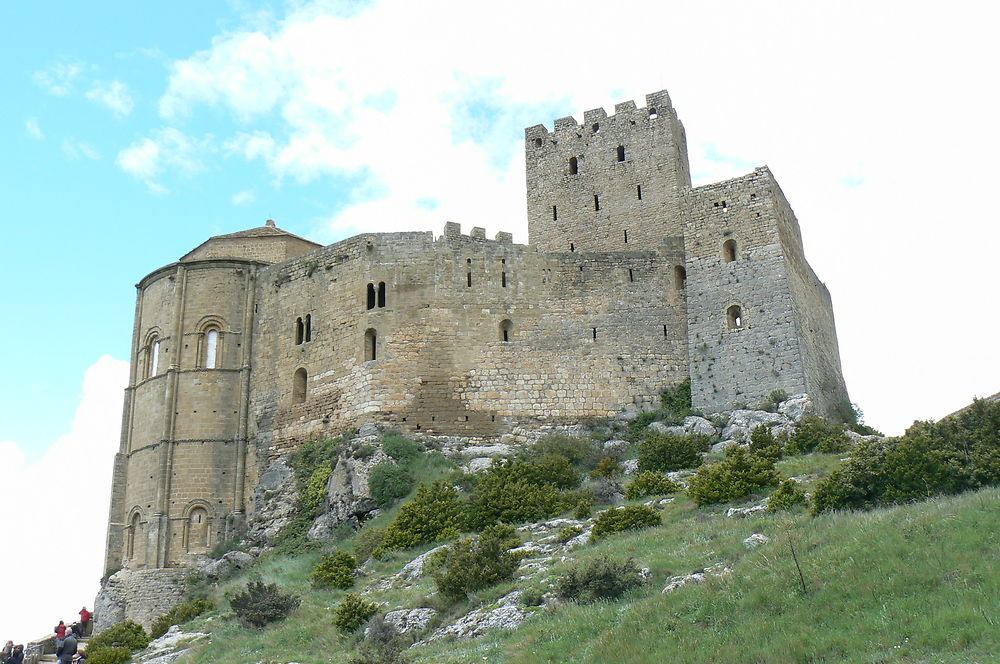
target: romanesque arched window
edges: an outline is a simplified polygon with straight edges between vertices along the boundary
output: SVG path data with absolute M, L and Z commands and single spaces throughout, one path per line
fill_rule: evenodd
M 205 343 L 204 368 L 217 368 L 220 332 L 217 328 L 211 327 L 205 331 Z
M 737 259 L 737 247 L 735 239 L 728 239 L 723 244 L 723 257 L 726 262 L 735 262 Z
M 499 340 L 503 342 L 508 342 L 512 340 L 513 325 L 511 319 L 503 319 L 499 326 Z
M 737 305 L 732 305 L 727 310 L 727 321 L 729 329 L 741 329 L 744 325 L 744 321 L 741 308 Z
M 305 342 L 310 342 L 312 335 L 312 327 L 311 314 L 307 314 L 304 319 L 304 333 L 303 337 Z
M 365 361 L 373 361 L 377 359 L 377 334 L 375 328 L 370 328 L 366 330 L 364 340 L 364 355 Z
M 292 398 L 293 403 L 299 404 L 305 402 L 307 397 L 307 371 L 303 368 L 298 368 L 293 375 Z
M 369 283 L 367 286 L 367 309 L 370 310 L 375 308 L 376 304 L 376 292 L 374 283 Z
M 377 299 L 377 306 L 380 308 L 384 308 L 386 305 L 386 286 L 385 282 L 378 282 Z
M 300 316 L 296 319 L 295 330 L 295 344 L 300 345 L 304 342 L 305 334 L 305 325 L 303 320 Z
M 578 160 L 576 156 L 570 157 L 569 162 L 569 171 L 570 175 L 574 175 L 578 174 Z
M 187 544 L 186 548 L 188 552 L 195 553 L 206 551 L 209 547 L 210 522 L 208 510 L 204 507 L 199 505 L 193 508 L 189 511 L 187 522 Z
M 136 510 L 130 518 L 127 530 L 125 557 L 129 560 L 135 560 L 141 555 L 142 551 L 141 514 Z
M 147 342 L 144 348 L 143 356 L 143 378 L 149 378 L 158 374 L 161 342 L 156 332 L 151 332 L 147 338 Z

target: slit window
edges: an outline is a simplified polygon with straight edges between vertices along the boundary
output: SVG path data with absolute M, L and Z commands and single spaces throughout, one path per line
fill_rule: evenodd
M 617 162 L 625 162 L 625 147 L 621 145 L 617 147 Z
M 467 271 L 466 275 L 467 287 L 472 287 L 472 260 L 467 258 Z
M 630 268 L 628 271 L 629 280 L 630 282 L 634 282 L 634 277 L 633 270 Z
M 628 232 L 626 228 L 624 231 L 623 229 L 624 243 L 628 243 Z
M 376 293 L 375 286 L 372 282 L 367 285 L 367 309 L 370 310 L 376 307 Z
M 307 314 L 304 319 L 304 342 L 311 342 L 311 314 Z
M 385 282 L 379 282 L 378 287 L 377 298 L 378 304 L 376 305 L 380 308 L 384 308 L 386 305 L 386 287 Z
M 637 198 L 638 200 L 642 200 L 642 190 L 641 185 L 637 185 L 636 188 Z
M 513 329 L 512 321 L 509 319 L 504 319 L 499 326 L 499 340 L 502 342 L 507 342 L 511 341 Z
M 595 327 L 593 328 L 592 329 L 592 340 L 595 341 L 597 340 L 597 328 Z
M 677 265 L 674 269 L 674 286 L 676 290 L 684 290 L 686 287 L 686 269 L 682 266 Z
M 601 210 L 600 209 L 600 204 L 599 197 L 596 193 L 593 198 L 594 200 L 594 207 L 595 211 Z
M 578 170 L 578 158 L 574 156 L 569 159 L 569 169 L 570 175 L 577 175 L 579 171 Z
M 726 262 L 735 262 L 737 259 L 737 248 L 735 240 L 729 239 L 724 242 L 723 247 L 723 257 Z
M 370 328 L 365 332 L 364 343 L 364 349 L 365 361 L 373 361 L 377 359 L 377 338 L 376 329 Z
M 204 367 L 209 369 L 217 367 L 217 358 L 219 335 L 219 330 L 212 328 L 207 331 L 205 340 L 206 346 Z
M 573 243 L 570 243 L 570 252 L 574 252 L 575 251 L 575 247 Z
M 298 404 L 306 402 L 307 390 L 307 371 L 303 368 L 298 368 L 293 375 L 293 384 L 292 395 L 293 403 Z
M 738 305 L 732 305 L 727 310 L 727 319 L 729 330 L 741 329 L 744 325 L 744 321 L 741 309 Z
M 300 317 L 296 319 L 295 338 L 295 345 L 301 345 L 304 340 L 304 320 Z
M 557 220 L 558 219 L 557 212 L 557 208 L 554 204 L 552 207 L 552 216 L 553 220 Z

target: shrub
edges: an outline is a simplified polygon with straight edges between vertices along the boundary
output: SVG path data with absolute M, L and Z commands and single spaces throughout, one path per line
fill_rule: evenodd
M 858 444 L 849 461 L 818 484 L 814 496 L 813 509 L 815 513 L 838 508 L 867 509 L 875 506 L 901 503 L 941 494 L 951 494 L 1000 483 L 1000 448 L 997 437 L 1000 426 L 1000 402 L 977 401 L 966 410 L 937 422 L 916 422 L 899 438 L 863 442 Z
M 243 592 L 233 594 L 229 599 L 231 607 L 239 620 L 246 626 L 260 628 L 270 623 L 283 620 L 300 605 L 300 598 L 294 594 L 282 592 L 276 584 L 265 584 L 261 581 L 250 581 Z
M 89 643 L 89 649 L 112 648 L 123 648 L 131 652 L 137 651 L 146 647 L 150 640 L 144 629 L 130 619 L 116 624 L 93 637 Z
M 689 377 L 672 388 L 667 388 L 661 392 L 661 409 L 682 418 L 692 414 L 692 405 L 691 382 Z
M 560 530 L 557 535 L 557 541 L 561 543 L 565 543 L 580 535 L 585 531 L 581 526 L 568 526 L 561 529 Z
M 789 454 L 806 454 L 814 451 L 825 452 L 843 452 L 850 448 L 850 439 L 839 424 L 833 423 L 819 416 L 808 416 L 802 420 L 800 424 L 793 432 L 789 438 L 787 446 Z
M 87 657 L 86 661 L 90 664 L 125 664 L 130 661 L 133 650 L 122 647 L 96 647 L 92 644 L 87 647 Z
M 377 604 L 365 601 L 359 594 L 347 593 L 335 611 L 335 616 L 332 623 L 344 632 L 351 632 L 355 631 L 378 611 Z
M 332 466 L 327 465 L 315 469 L 311 475 L 300 498 L 300 507 L 301 511 L 304 515 L 312 517 L 320 513 L 327 497 L 327 487 L 332 471 Z
M 372 495 L 380 507 L 385 508 L 390 506 L 397 500 L 406 496 L 412 489 L 414 482 L 413 476 L 407 468 L 391 463 L 379 463 L 372 468 L 369 478 L 369 485 Z
M 796 482 L 791 479 L 785 479 L 771 495 L 769 499 L 768 506 L 769 511 L 787 510 L 797 505 L 804 504 L 806 499 L 804 491 L 798 487 Z
M 595 542 L 609 534 L 660 525 L 661 521 L 659 513 L 653 508 L 643 505 L 635 505 L 607 510 L 598 516 L 591 533 L 591 541 Z
M 618 480 L 606 478 L 599 478 L 590 488 L 595 502 L 602 505 L 608 505 L 620 502 L 624 495 L 625 490 L 622 485 Z
M 480 478 L 469 500 L 466 515 L 468 527 L 478 530 L 497 522 L 508 523 L 521 523 L 557 515 L 571 506 L 570 497 L 561 493 L 560 489 L 576 487 L 579 483 L 579 475 L 566 458 L 551 455 L 536 461 L 505 460 L 494 463 Z
M 728 502 L 748 495 L 756 489 L 775 484 L 778 480 L 773 461 L 769 458 L 752 455 L 743 448 L 735 445 L 727 449 L 726 458 L 715 464 L 700 468 L 688 485 L 688 493 L 699 505 Z
M 401 464 L 406 465 L 416 459 L 424 450 L 423 446 L 419 442 L 408 439 L 396 432 L 388 432 L 383 436 L 382 443 L 382 447 L 385 453 Z
M 597 466 L 591 473 L 591 477 L 602 477 L 609 478 L 622 474 L 622 468 L 619 462 L 610 456 L 601 460 Z
M 544 595 L 543 591 L 537 588 L 531 588 L 524 590 L 520 598 L 523 605 L 529 607 L 541 606 L 544 602 Z
M 584 497 L 579 499 L 576 504 L 574 510 L 574 518 L 581 519 L 589 518 L 591 515 L 594 501 L 592 496 L 590 497 Z
M 540 439 L 525 450 L 525 459 L 532 460 L 550 457 L 561 457 L 566 459 L 574 466 L 587 470 L 594 469 L 605 455 L 601 442 L 588 438 L 580 438 L 563 434 L 551 434 Z
M 663 495 L 680 491 L 682 487 L 677 483 L 658 473 L 650 471 L 643 471 L 638 474 L 632 482 L 630 482 L 626 489 L 625 496 L 626 500 L 634 500 L 649 496 Z
M 688 436 L 671 434 L 665 434 L 655 431 L 648 431 L 645 435 L 639 449 L 638 466 L 639 471 L 653 471 L 666 472 L 696 467 L 702 463 L 701 453 L 707 451 L 710 446 L 709 437 L 697 435 Z
M 385 550 L 403 549 L 456 537 L 463 526 L 462 519 L 462 505 L 457 489 L 438 480 L 429 485 L 421 485 L 413 499 L 402 506 L 393 522 L 386 530 L 382 545 Z
M 354 542 L 354 556 L 357 561 L 366 561 L 370 558 L 380 558 L 386 553 L 383 544 L 385 537 L 386 529 L 372 526 L 365 526 L 356 536 Z
M 641 585 L 640 571 L 632 559 L 616 561 L 606 557 L 601 557 L 584 565 L 571 568 L 556 582 L 556 593 L 562 599 L 585 603 L 601 600 L 611 600 L 619 597 L 626 592 Z
M 183 624 L 192 620 L 202 614 L 215 608 L 213 603 L 206 599 L 195 599 L 183 603 L 157 618 L 152 624 L 150 631 L 150 638 L 155 639 L 165 634 L 171 626 Z
M 443 550 L 438 568 L 434 575 L 438 590 L 445 599 L 454 602 L 464 599 L 468 593 L 493 586 L 512 577 L 519 564 L 520 556 L 509 550 L 520 544 L 513 527 L 505 525 L 488 526 L 479 537 L 462 539 Z
M 354 571 L 357 566 L 357 560 L 347 552 L 338 551 L 323 557 L 311 574 L 311 579 L 314 586 L 321 587 L 331 587 L 341 589 L 351 588 L 355 583 Z
M 768 458 L 775 462 L 781 459 L 783 455 L 782 446 L 774 436 L 770 428 L 764 425 L 759 425 L 752 430 L 749 446 L 749 451 L 754 455 L 761 457 Z

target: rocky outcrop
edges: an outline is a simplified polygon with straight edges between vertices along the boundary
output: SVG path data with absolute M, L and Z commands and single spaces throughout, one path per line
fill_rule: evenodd
M 382 463 L 396 463 L 382 449 L 380 436 L 376 433 L 355 438 L 348 449 L 342 450 L 336 461 L 327 484 L 325 512 L 316 519 L 308 534 L 311 539 L 325 539 L 331 536 L 335 527 L 344 523 L 357 524 L 371 517 L 378 507 L 370 489 L 369 480 L 372 469 Z
M 150 642 L 147 648 L 133 657 L 133 661 L 137 664 L 170 664 L 181 657 L 193 646 L 210 638 L 210 634 L 202 633 L 188 633 L 181 631 L 180 626 L 174 625 L 162 636 Z
M 272 463 L 261 475 L 254 493 L 255 510 L 248 523 L 247 538 L 254 543 L 263 546 L 272 546 L 279 535 L 295 518 L 298 500 L 298 491 L 296 485 L 294 472 L 288 463 L 286 457 L 281 457 Z
M 727 440 L 735 440 L 739 442 L 748 442 L 754 429 L 762 425 L 769 426 L 774 433 L 780 430 L 792 430 L 792 420 L 784 414 L 757 410 L 735 410 L 730 414 L 728 423 L 722 432 L 722 439 Z
M 387 612 L 383 618 L 384 622 L 393 626 L 398 633 L 405 634 L 408 632 L 423 632 L 434 618 L 438 615 L 438 611 L 432 608 L 422 607 L 423 608 L 405 609 L 400 609 Z
M 204 576 L 211 579 L 217 579 L 222 577 L 232 571 L 243 569 L 252 565 L 255 560 L 253 556 L 242 551 L 230 551 L 223 555 L 220 559 L 210 561 L 199 568 L 199 572 Z
M 523 591 L 514 591 L 498 600 L 497 605 L 474 610 L 452 623 L 433 632 L 425 641 L 429 642 L 447 637 L 460 638 L 472 638 L 498 629 L 507 630 L 513 630 L 520 626 L 530 615 L 526 608 L 519 602 Z
M 700 584 L 710 577 L 723 577 L 732 573 L 732 569 L 721 562 L 717 564 L 689 574 L 675 576 L 670 579 L 662 591 L 662 593 L 670 593 L 686 585 L 693 584 Z

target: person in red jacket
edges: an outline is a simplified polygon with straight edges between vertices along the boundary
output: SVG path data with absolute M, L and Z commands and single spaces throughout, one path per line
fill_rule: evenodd
M 67 629 L 66 624 L 65 626 L 64 621 L 60 620 L 54 631 L 56 635 L 56 647 L 57 651 L 61 650 Z
M 80 617 L 80 624 L 81 632 L 85 637 L 88 633 L 88 629 L 89 625 L 92 615 L 84 606 L 79 613 Z

